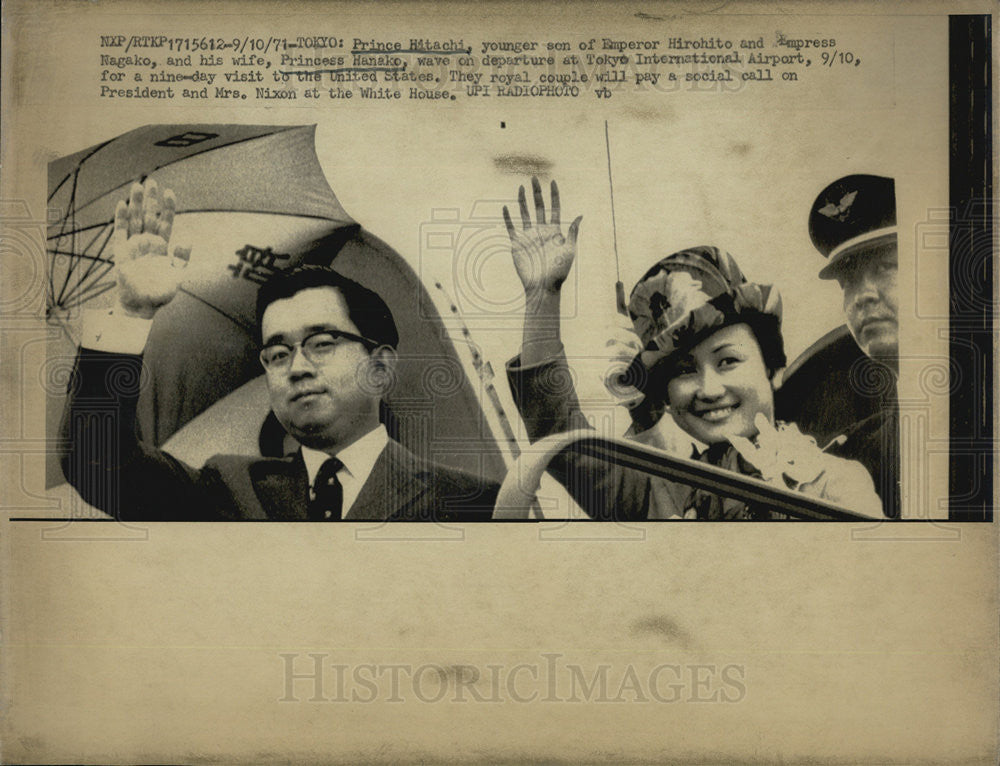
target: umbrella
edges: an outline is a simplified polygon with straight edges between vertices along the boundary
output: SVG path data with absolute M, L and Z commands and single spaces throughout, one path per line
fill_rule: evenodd
M 297 227 L 308 221 L 317 235 L 356 224 L 341 207 L 320 169 L 313 146 L 314 126 L 157 125 L 140 128 L 106 142 L 50 163 L 48 206 L 59 215 L 48 228 L 48 250 L 51 257 L 48 290 L 48 315 L 59 319 L 85 303 L 92 303 L 113 287 L 113 260 L 108 250 L 116 202 L 127 197 L 132 182 L 152 175 L 163 188 L 172 188 L 181 196 L 178 213 L 241 213 L 245 215 L 298 219 L 285 233 L 301 244 L 310 235 Z M 208 296 L 224 310 L 235 311 L 246 319 L 245 291 L 224 289 Z M 184 288 L 195 293 L 212 287 L 213 279 L 204 270 L 197 285 L 190 277 Z M 270 234 L 268 221 L 257 223 L 259 233 Z M 277 265 L 289 265 L 282 258 Z
M 48 228 L 49 273 L 47 314 L 76 341 L 79 308 L 110 303 L 114 284 L 113 259 L 109 246 L 116 202 L 127 197 L 131 183 L 149 177 L 177 194 L 174 240 L 194 245 L 186 276 L 175 299 L 157 313 L 143 357 L 151 375 L 139 398 L 138 417 L 142 437 L 156 444 L 199 444 L 198 450 L 173 454 L 199 462 L 206 453 L 243 451 L 244 443 L 232 445 L 193 419 L 251 382 L 235 414 L 244 418 L 253 410 L 263 423 L 268 410 L 257 354 L 254 310 L 257 290 L 270 274 L 304 262 L 328 264 L 380 294 L 391 308 L 400 332 L 398 381 L 387 398 L 397 438 L 413 451 L 456 467 L 498 478 L 505 472 L 505 458 L 516 446 L 502 413 L 496 411 L 494 393 L 475 350 L 462 340 L 457 349 L 429 295 L 414 271 L 398 253 L 359 225 L 342 208 L 319 165 L 314 149 L 314 126 L 208 125 L 148 125 L 49 164 L 49 207 L 59 212 Z M 197 440 L 178 433 L 189 423 L 200 431 Z M 63 402 L 57 397 L 48 405 L 60 413 Z M 225 406 L 212 411 L 225 419 Z

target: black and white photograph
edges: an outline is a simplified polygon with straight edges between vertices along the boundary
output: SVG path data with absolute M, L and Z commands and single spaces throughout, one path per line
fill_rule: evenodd
M 50 422 L 59 412 L 59 470 L 84 501 L 114 519 L 155 521 L 256 520 L 485 520 L 532 516 L 531 481 L 553 449 L 534 447 L 515 465 L 522 448 L 484 366 L 491 364 L 466 325 L 453 339 L 431 294 L 448 295 L 439 280 L 428 286 L 404 258 L 349 217 L 324 179 L 314 148 L 315 126 L 147 126 L 50 164 L 49 202 L 61 215 L 48 229 L 48 318 L 79 344 L 64 403 L 48 403 Z M 603 298 L 607 335 L 580 359 L 582 367 L 605 356 L 606 403 L 592 395 L 591 408 L 628 412 L 630 439 L 776 486 L 735 486 L 713 493 L 703 478 L 676 481 L 588 458 L 558 454 L 552 472 L 589 517 L 605 520 L 686 519 L 771 519 L 767 502 L 790 504 L 788 518 L 900 518 L 897 385 L 899 365 L 898 251 L 894 178 L 854 173 L 834 181 L 818 193 L 807 218 L 818 276 L 784 291 L 804 304 L 831 281 L 843 292 L 842 312 L 827 311 L 823 325 L 842 321 L 789 362 L 782 332 L 783 307 L 774 252 L 764 251 L 761 282 L 749 281 L 732 255 L 713 245 L 695 245 L 660 258 L 633 286 L 617 326 L 609 309 L 624 287 L 576 286 Z M 511 396 L 530 443 L 593 430 L 581 407 L 562 339 L 582 323 L 574 310 L 562 318 L 562 293 L 578 255 L 595 237 L 580 238 L 581 216 L 562 227 L 558 182 L 545 189 L 535 175 L 518 189 L 515 212 L 502 208 L 511 258 L 499 232 L 427 231 L 420 272 L 442 267 L 441 242 L 463 268 L 454 291 L 476 289 L 481 269 L 499 283 L 506 265 L 525 292 L 522 347 L 505 365 Z M 496 287 L 474 296 L 509 320 Z M 229 453 L 198 467 L 182 460 L 191 451 Z M 790 489 L 839 507 L 798 507 Z M 488 310 L 475 318 L 486 343 L 495 340 Z M 336 509 L 320 508 L 321 485 L 334 487 Z M 541 165 L 541 159 L 507 155 L 506 164 Z M 496 495 L 509 466 L 513 472 L 503 498 Z M 453 303 L 440 311 L 462 321 L 462 311 Z
M 281 3 L 12 3 L 4 12 L 2 343 L 4 375 L 4 760 L 13 763 L 271 762 L 990 763 L 996 757 L 995 288 L 992 11 L 982 4 L 677 3 L 629 4 Z

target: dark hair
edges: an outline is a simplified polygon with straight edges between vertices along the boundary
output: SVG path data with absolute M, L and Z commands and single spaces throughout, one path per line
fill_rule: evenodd
M 779 370 L 787 366 L 787 359 L 784 348 L 780 319 L 775 315 L 752 310 L 741 312 L 730 324 L 746 323 L 753 333 L 760 347 L 764 363 L 769 372 L 771 377 Z
M 644 379 L 641 388 L 646 397 L 630 412 L 637 431 L 645 430 L 655 424 L 663 414 L 668 405 L 667 388 L 670 381 L 677 376 L 677 363 L 681 357 L 705 339 L 719 330 L 735 324 L 747 324 L 754 335 L 760 348 L 764 364 L 771 379 L 778 370 L 787 365 L 780 320 L 778 316 L 750 309 L 727 315 L 725 323 L 708 328 L 692 336 L 669 357 L 656 364 L 643 375 Z
M 398 344 L 398 332 L 390 310 L 379 295 L 328 267 L 315 265 L 304 265 L 277 273 L 263 284 L 258 292 L 256 304 L 256 328 L 259 341 L 261 336 L 263 315 L 267 307 L 273 302 L 291 297 L 303 290 L 320 287 L 331 287 L 337 289 L 344 299 L 350 319 L 358 329 L 360 334 L 377 342 L 395 348 Z

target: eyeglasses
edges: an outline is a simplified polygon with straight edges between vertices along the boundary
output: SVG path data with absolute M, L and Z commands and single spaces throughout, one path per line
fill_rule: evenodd
M 295 350 L 299 348 L 310 363 L 318 365 L 326 361 L 345 343 L 359 342 L 371 350 L 382 344 L 369 338 L 347 332 L 328 330 L 311 334 L 298 343 L 291 345 L 280 343 L 269 344 L 261 349 L 259 356 L 261 363 L 266 370 L 271 371 L 285 369 L 291 365 Z

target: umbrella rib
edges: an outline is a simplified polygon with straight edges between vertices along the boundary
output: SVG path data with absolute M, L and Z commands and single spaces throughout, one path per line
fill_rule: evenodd
M 81 293 L 85 292 L 107 275 L 113 270 L 114 266 L 113 262 L 103 262 L 100 266 L 89 275 L 85 281 L 81 279 L 76 286 L 74 290 L 70 291 L 65 297 L 66 301 Z
M 69 178 L 79 173 L 80 169 L 85 161 L 94 155 L 104 147 L 116 140 L 115 137 L 95 146 L 92 150 L 78 161 L 74 169 L 63 178 L 48 195 L 47 201 L 51 201 L 52 199 L 62 186 Z
M 92 288 L 77 295 L 74 301 L 61 305 L 62 308 L 68 310 L 76 307 L 91 299 L 95 298 L 116 286 L 116 282 L 111 282 L 101 285 L 94 285 Z
M 112 262 L 105 262 L 99 271 L 80 280 L 75 291 L 71 291 L 67 298 L 68 299 L 85 292 L 90 289 L 102 279 L 110 273 L 114 266 Z
M 69 264 L 61 287 L 56 302 L 60 306 L 65 296 L 65 291 L 70 277 L 75 270 L 76 245 L 77 241 L 75 232 L 71 237 L 70 249 L 75 255 L 69 257 Z M 76 198 L 76 194 L 78 186 L 78 178 L 80 166 L 78 165 L 73 174 L 73 181 L 70 196 L 71 205 L 70 212 L 72 219 L 72 225 L 75 230 L 75 207 L 71 204 Z
M 104 263 L 112 264 L 115 262 L 111 258 L 105 259 L 101 259 L 94 256 L 83 275 L 79 280 L 79 284 L 83 284 L 88 278 L 95 267 L 99 260 Z M 107 230 L 108 232 L 104 242 L 100 247 L 98 251 L 98 256 L 103 255 L 105 249 L 114 231 L 113 226 Z M 87 246 L 84 247 L 82 255 L 86 254 L 86 251 L 101 237 L 101 232 L 98 232 Z
M 48 266 L 49 266 L 47 275 L 48 289 L 47 303 L 49 307 L 55 306 L 54 267 L 54 253 L 53 256 L 50 260 Z
M 66 226 L 74 208 L 76 186 L 75 181 L 79 172 L 80 164 L 78 163 L 71 174 L 67 175 L 57 186 L 57 189 L 61 187 L 65 180 L 71 177 L 74 179 L 74 184 L 70 194 L 66 209 L 60 222 L 61 226 L 59 235 L 57 235 L 57 239 L 67 236 L 66 231 Z M 56 305 L 57 301 L 55 286 L 55 277 L 54 268 L 49 268 L 50 298 L 52 305 Z M 72 270 L 72 260 L 68 266 L 67 279 Z M 47 240 L 54 238 L 47 236 Z M 72 241 L 70 245 L 72 251 Z
M 98 281 L 73 295 L 68 296 L 67 300 L 71 302 L 65 305 L 73 305 L 84 302 L 90 298 L 115 286 L 116 282 L 112 281 L 108 282 L 103 282 Z
M 67 230 L 67 225 L 71 220 L 75 222 L 75 204 L 79 167 L 77 166 L 71 176 L 73 179 L 73 186 L 70 192 L 70 196 L 65 210 L 60 222 L 60 234 L 57 236 L 70 236 L 76 231 L 75 227 Z
M 55 304 L 56 307 L 66 310 L 80 305 L 110 289 L 116 286 L 116 281 L 102 282 L 98 281 L 85 289 L 73 292 L 68 295 L 61 301 Z
M 110 220 L 105 220 L 100 222 L 83 226 L 77 229 L 61 231 L 59 233 L 47 236 L 47 240 L 57 239 L 90 231 L 94 229 L 106 227 L 114 221 Z
M 107 263 L 114 263 L 114 261 L 104 258 L 100 255 L 93 255 L 82 253 L 75 253 L 71 251 L 66 251 L 53 248 L 50 248 L 46 251 L 54 255 L 59 255 L 70 256 L 89 261 L 97 261 Z
M 101 231 L 97 231 L 89 242 L 83 248 L 82 253 L 86 253 L 97 241 L 101 236 L 103 232 Z M 111 236 L 113 232 L 113 224 L 105 223 L 105 227 L 112 226 L 108 230 L 108 234 L 104 242 L 99 249 L 99 254 L 103 252 L 103 250 Z

